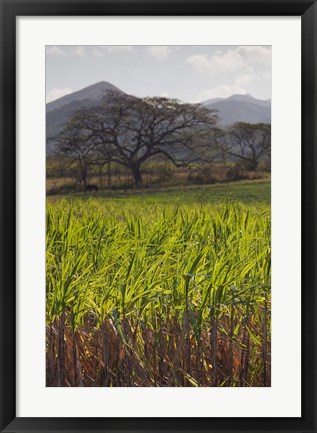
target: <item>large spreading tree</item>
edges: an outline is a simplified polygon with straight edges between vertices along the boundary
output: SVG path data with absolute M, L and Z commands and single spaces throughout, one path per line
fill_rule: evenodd
M 82 110 L 76 114 L 67 125 L 59 140 L 59 149 L 67 153 L 78 155 L 78 161 L 82 161 L 82 154 L 77 150 L 86 148 L 84 158 L 90 162 L 105 163 L 114 162 L 122 165 L 131 171 L 136 185 L 142 183 L 142 165 L 152 157 L 163 156 L 177 166 L 185 165 L 191 162 L 204 158 L 204 153 L 208 154 L 211 143 L 210 138 L 217 119 L 214 111 L 203 107 L 199 104 L 182 103 L 177 100 L 160 97 L 146 98 L 142 99 L 130 96 L 113 93 L 105 102 L 96 107 Z

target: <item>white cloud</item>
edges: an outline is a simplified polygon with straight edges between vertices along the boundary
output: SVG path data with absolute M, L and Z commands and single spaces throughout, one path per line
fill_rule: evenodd
M 262 65 L 265 67 L 271 66 L 271 47 L 257 46 L 241 46 L 237 49 L 237 53 L 248 63 L 256 66 L 258 65 Z
M 226 98 L 233 95 L 238 94 L 245 94 L 248 92 L 243 88 L 238 86 L 220 85 L 210 90 L 206 90 L 199 95 L 199 102 L 202 101 L 215 98 Z
M 271 51 L 270 47 L 256 46 L 239 46 L 239 47 L 225 51 L 218 50 L 214 55 L 210 57 L 205 54 L 191 56 L 186 59 L 186 62 L 190 64 L 201 73 L 207 73 L 213 75 L 229 74 L 238 73 L 244 75 L 254 75 L 261 71 L 263 73 L 271 69 Z
M 227 50 L 217 50 L 211 57 L 206 54 L 201 54 L 188 57 L 185 61 L 189 64 L 199 73 L 210 78 L 211 90 L 207 90 L 208 96 L 206 99 L 216 97 L 227 97 L 235 93 L 257 93 L 265 88 L 269 89 L 271 85 L 271 47 L 261 46 L 239 46 L 235 48 Z
M 84 46 L 78 46 L 74 48 L 73 53 L 78 56 L 81 57 L 85 57 L 86 55 L 86 50 Z
M 63 50 L 58 46 L 47 46 L 46 49 L 46 54 L 48 55 L 52 55 L 62 57 L 66 57 L 67 55 L 64 50 Z
M 97 57 L 103 57 L 108 54 L 117 53 L 130 53 L 134 51 L 134 47 L 132 46 L 125 45 L 119 46 L 96 46 L 93 51 L 93 54 Z
M 169 94 L 167 92 L 163 92 L 159 95 L 164 98 L 169 98 Z
M 56 88 L 52 89 L 46 94 L 46 103 L 51 102 L 54 100 L 61 98 L 61 97 L 71 93 L 73 92 L 73 90 L 69 88 L 60 89 Z
M 206 54 L 198 54 L 200 55 L 195 55 L 191 56 L 186 59 L 186 62 L 193 66 L 197 71 L 201 73 L 205 73 L 210 71 L 210 61 L 211 61 Z
M 146 52 L 150 55 L 149 56 L 158 61 L 162 61 L 168 58 L 169 55 L 171 51 L 171 47 L 167 46 L 152 46 L 146 48 Z

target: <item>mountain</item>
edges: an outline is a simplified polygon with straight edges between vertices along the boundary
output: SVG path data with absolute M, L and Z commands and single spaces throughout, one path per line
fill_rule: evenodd
M 113 92 L 124 93 L 119 89 L 115 86 L 108 82 L 103 81 L 89 86 L 85 88 L 62 97 L 46 104 L 46 111 L 47 113 L 60 108 L 73 102 L 83 101 L 88 100 L 94 100 L 92 101 L 100 100 L 106 93 Z
M 112 93 L 115 92 L 122 94 L 126 94 L 123 91 L 110 83 L 102 81 L 70 94 L 62 97 L 56 100 L 46 104 L 46 132 L 47 152 L 49 153 L 54 150 L 56 137 L 61 131 L 63 127 L 74 114 L 77 111 L 82 108 L 87 108 L 95 106 L 99 104 L 102 99 L 104 101 L 110 98 Z
M 79 109 L 97 106 L 102 100 L 103 102 L 111 99 L 111 95 L 115 92 L 128 96 L 120 89 L 108 82 L 102 81 L 70 94 L 46 104 L 46 122 L 47 152 L 50 153 L 54 150 L 57 136 L 68 121 Z M 220 126 L 225 126 L 240 121 L 252 123 L 271 123 L 271 100 L 259 100 L 248 94 L 245 95 L 234 95 L 227 98 L 216 98 L 202 102 L 203 105 L 209 108 L 217 110 Z
M 260 100 L 255 98 L 249 94 L 244 95 L 234 95 L 227 98 L 217 98 L 205 101 L 201 103 L 208 108 L 217 110 L 220 125 L 225 126 L 232 124 L 238 121 L 252 123 L 271 123 L 271 100 Z

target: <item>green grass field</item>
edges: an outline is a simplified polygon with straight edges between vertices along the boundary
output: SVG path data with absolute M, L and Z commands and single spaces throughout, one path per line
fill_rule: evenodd
M 76 198 L 89 201 L 92 196 L 99 199 L 116 199 L 120 200 L 122 199 L 139 202 L 141 199 L 143 203 L 153 203 L 170 204 L 171 202 L 181 204 L 198 203 L 220 204 L 227 200 L 236 200 L 246 204 L 258 204 L 269 205 L 271 200 L 271 182 L 264 180 L 257 180 L 253 181 L 246 181 L 200 186 L 194 185 L 178 186 L 163 188 L 151 188 L 123 190 L 104 190 L 91 195 L 84 192 L 65 195 L 61 196 L 55 195 L 49 196 L 47 200 L 51 203 L 61 199 L 72 200 Z
M 257 181 L 205 186 L 191 186 L 158 190 L 101 191 L 96 194 L 76 194 L 64 196 L 50 196 L 47 200 L 47 276 L 47 386 L 270 386 L 270 271 L 271 232 L 270 227 L 270 182 Z

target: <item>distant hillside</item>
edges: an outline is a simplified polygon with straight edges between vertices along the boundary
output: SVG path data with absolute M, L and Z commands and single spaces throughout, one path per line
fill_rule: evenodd
M 107 92 L 111 92 L 116 91 L 114 92 L 124 93 L 118 88 L 110 83 L 102 81 L 98 83 L 91 85 L 81 90 L 72 93 L 62 97 L 56 100 L 46 104 L 46 111 L 47 113 L 60 108 L 71 103 L 76 102 L 90 100 L 96 101 L 101 99 Z
M 271 100 L 259 100 L 248 94 L 244 95 L 234 95 L 225 99 L 221 98 L 216 98 L 202 102 L 202 104 L 208 108 L 215 109 L 218 111 L 219 123 L 224 126 L 232 124 L 238 121 L 253 123 L 271 123 Z
M 79 109 L 84 108 L 97 106 L 101 100 L 106 101 L 114 91 L 121 94 L 126 95 L 123 91 L 110 83 L 104 81 L 92 85 L 46 104 L 46 147 L 48 154 L 54 150 L 57 135 L 61 132 L 62 128 Z M 271 100 L 262 101 L 255 98 L 248 94 L 246 95 L 235 95 L 225 99 L 221 98 L 217 98 L 202 102 L 205 107 L 218 110 L 219 123 L 223 126 L 229 125 L 238 121 L 253 123 L 271 123 Z
M 102 99 L 105 100 L 110 93 L 115 92 L 125 94 L 120 89 L 108 82 L 100 82 L 83 89 L 72 93 L 56 100 L 46 104 L 46 135 L 47 143 L 46 145 L 48 153 L 55 149 L 55 137 L 59 134 L 63 127 L 78 109 L 96 106 Z

